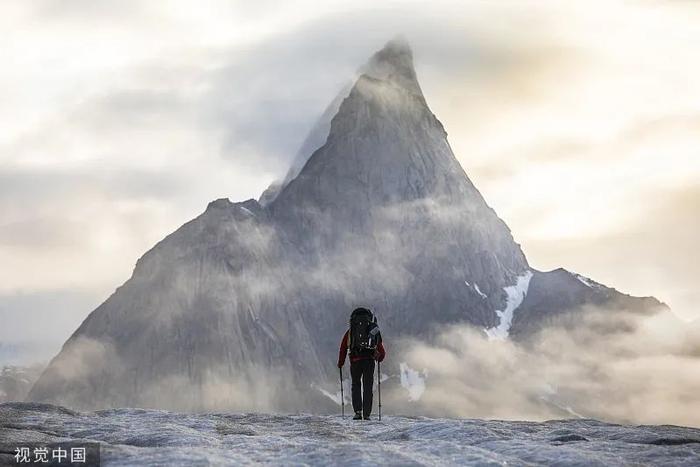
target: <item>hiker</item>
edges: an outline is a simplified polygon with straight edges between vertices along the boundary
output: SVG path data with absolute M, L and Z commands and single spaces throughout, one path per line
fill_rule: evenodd
M 385 351 L 376 318 L 368 308 L 356 308 L 351 315 L 349 329 L 345 332 L 340 345 L 338 363 L 338 367 L 342 369 L 349 349 L 350 357 L 350 370 L 352 382 L 352 403 L 355 414 L 353 420 L 369 420 L 372 409 L 373 392 L 373 382 L 375 361 L 382 362 L 385 356 Z

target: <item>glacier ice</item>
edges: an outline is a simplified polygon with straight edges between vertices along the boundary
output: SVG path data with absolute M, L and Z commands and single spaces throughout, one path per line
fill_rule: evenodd
M 636 465 L 696 465 L 700 455 L 700 430 L 673 426 L 627 426 L 584 419 L 538 422 L 410 417 L 392 415 L 390 406 L 381 421 L 353 421 L 340 415 L 213 413 L 186 413 L 141 409 L 116 409 L 81 413 L 46 404 L 0 403 L 0 441 L 5 444 L 23 444 L 32 440 L 44 443 L 72 440 L 101 443 L 101 459 L 105 466 L 161 465 L 176 466 L 211 465 L 421 465 L 583 465 L 616 466 L 625 463 Z M 0 453 L 0 464 L 10 464 L 11 454 Z

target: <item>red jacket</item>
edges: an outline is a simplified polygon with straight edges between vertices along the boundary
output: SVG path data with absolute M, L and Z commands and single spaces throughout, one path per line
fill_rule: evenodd
M 345 362 L 346 357 L 348 350 L 348 346 L 349 330 L 345 332 L 345 333 L 341 341 L 339 352 L 338 363 L 339 368 L 343 366 Z M 385 357 L 386 352 L 382 341 L 380 341 L 377 347 L 377 353 L 375 357 L 376 361 L 382 362 Z M 370 359 L 374 357 L 370 356 L 351 356 L 350 359 L 351 363 L 357 361 L 365 359 Z

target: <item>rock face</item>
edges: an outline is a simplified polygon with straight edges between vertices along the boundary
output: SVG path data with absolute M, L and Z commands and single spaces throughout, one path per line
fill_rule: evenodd
M 318 277 L 309 284 L 311 295 L 319 295 L 318 284 L 326 288 L 325 303 L 308 308 L 314 319 L 333 324 L 321 335 L 331 337 L 322 347 L 329 349 L 336 344 L 349 307 L 355 304 L 368 303 L 377 311 L 385 327 L 394 333 L 420 334 L 432 325 L 465 320 L 487 327 L 498 323 L 493 311 L 504 303 L 502 289 L 528 270 L 526 259 L 505 225 L 496 215 L 469 180 L 450 149 L 443 127 L 427 106 L 413 69 L 411 53 L 405 43 L 391 42 L 371 59 L 335 115 L 325 144 L 312 154 L 302 170 L 267 207 L 280 229 L 300 251 L 303 269 Z M 489 296 L 484 299 L 464 281 L 480 285 Z M 338 314 L 328 310 L 344 310 Z
M 32 389 L 30 400 L 57 402 L 75 407 L 144 406 L 206 407 L 233 404 L 256 408 L 256 401 L 273 400 L 280 409 L 316 403 L 293 395 L 286 384 L 313 385 L 337 375 L 334 363 L 338 344 L 351 308 L 364 304 L 376 311 L 388 340 L 408 336 L 428 337 L 446 323 L 469 323 L 489 330 L 494 337 L 506 337 L 511 327 L 521 333 L 530 332 L 551 316 L 591 302 L 601 304 L 622 295 L 611 289 L 586 284 L 568 272 L 534 272 L 505 224 L 486 203 L 452 153 L 445 130 L 426 103 L 414 71 L 411 49 L 398 39 L 374 55 L 362 69 L 354 85 L 340 94 L 305 143 L 304 149 L 286 179 L 267 190 L 260 200 L 232 203 L 225 199 L 212 202 L 204 213 L 164 239 L 138 261 L 132 277 L 86 319 Z M 645 301 L 629 298 L 624 305 L 633 308 Z
M 518 308 L 513 320 L 510 335 L 515 338 L 526 337 L 544 326 L 555 324 L 563 315 L 572 311 L 581 313 L 581 307 L 602 308 L 614 311 L 625 311 L 648 315 L 666 309 L 665 305 L 652 297 L 633 297 L 619 292 L 578 274 L 560 268 L 549 272 L 533 271 L 533 276 L 526 295 Z

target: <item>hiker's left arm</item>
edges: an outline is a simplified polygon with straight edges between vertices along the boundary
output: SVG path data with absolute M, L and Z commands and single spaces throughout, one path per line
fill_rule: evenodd
M 349 331 L 347 331 L 342 338 L 339 350 L 338 363 L 337 365 L 339 369 L 340 368 L 344 365 L 347 353 L 348 343 L 348 337 Z

